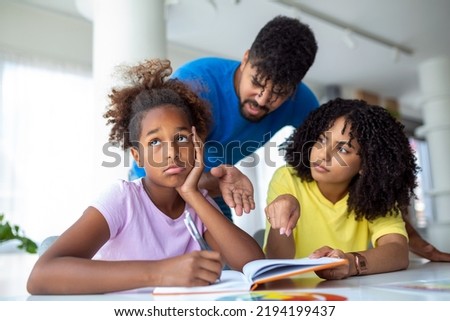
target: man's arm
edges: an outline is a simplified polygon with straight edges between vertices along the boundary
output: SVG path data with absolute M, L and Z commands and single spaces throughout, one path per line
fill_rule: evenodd
M 409 247 L 410 251 L 419 256 L 435 262 L 450 262 L 450 253 L 441 252 L 437 249 L 431 244 L 422 238 L 420 234 L 414 228 L 410 222 L 408 216 L 408 212 L 403 212 L 402 215 L 404 220 L 409 239 Z
M 208 192 L 209 196 L 213 197 L 214 198 L 220 196 L 221 196 L 219 185 L 219 180 L 209 172 L 203 172 L 203 173 L 200 178 L 199 183 L 199 188 L 206 189 Z
M 222 195 L 225 202 L 229 207 L 234 208 L 236 215 L 241 216 L 243 212 L 248 213 L 255 208 L 253 185 L 246 175 L 245 175 L 235 167 L 231 165 L 220 165 L 220 166 L 212 168 L 209 173 L 203 173 L 199 182 L 199 187 L 208 190 L 208 193 L 213 197 Z

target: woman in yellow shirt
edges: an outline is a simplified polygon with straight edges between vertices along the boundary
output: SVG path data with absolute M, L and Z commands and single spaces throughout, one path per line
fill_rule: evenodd
M 316 273 L 326 279 L 341 279 L 354 275 L 371 274 L 406 269 L 409 263 L 407 234 L 401 212 L 406 210 L 416 187 L 416 176 L 418 169 L 414 155 L 401 124 L 382 107 L 369 105 L 362 100 L 346 100 L 338 98 L 323 105 L 309 116 L 306 122 L 293 133 L 284 146 L 287 165 L 277 169 L 270 183 L 266 208 L 267 224 L 264 249 L 268 258 L 329 257 L 348 258 L 349 264 Z

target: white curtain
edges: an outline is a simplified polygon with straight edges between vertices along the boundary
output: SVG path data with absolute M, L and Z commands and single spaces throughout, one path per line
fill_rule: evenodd
M 64 65 L 3 53 L 0 57 L 0 213 L 4 213 L 9 221 L 22 227 L 27 236 L 39 242 L 47 236 L 60 234 L 81 215 L 92 195 L 92 180 L 94 167 L 93 150 L 94 123 L 96 115 L 93 103 L 93 83 L 91 71 L 79 67 Z

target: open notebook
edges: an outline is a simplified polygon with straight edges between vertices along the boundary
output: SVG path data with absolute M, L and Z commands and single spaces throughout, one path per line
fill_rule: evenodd
M 238 271 L 228 270 L 223 271 L 219 280 L 209 286 L 191 287 L 156 287 L 153 292 L 153 295 L 193 294 L 215 293 L 228 292 L 253 291 L 261 284 L 287 278 L 304 273 L 335 267 L 340 265 L 349 264 L 346 259 L 327 258 L 326 257 L 315 259 L 306 258 L 296 259 L 263 259 L 250 262 L 245 265 L 242 273 Z

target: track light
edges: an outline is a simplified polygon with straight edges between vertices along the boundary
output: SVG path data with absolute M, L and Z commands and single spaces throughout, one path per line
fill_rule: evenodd
M 354 50 L 357 46 L 357 45 L 355 41 L 353 33 L 351 29 L 346 29 L 344 34 L 343 39 L 344 43 L 346 44 L 349 49 Z
M 274 1 L 299 10 L 304 14 L 314 17 L 334 26 L 342 29 L 345 31 L 350 29 L 352 34 L 360 36 L 384 46 L 390 48 L 394 48 L 401 53 L 408 55 L 412 55 L 413 51 L 412 49 L 379 36 L 359 28 L 355 26 L 350 25 L 331 16 L 329 16 L 293 0 L 272 0 Z M 347 44 L 350 48 L 350 41 L 344 40 Z
M 393 59 L 394 62 L 398 62 L 400 59 L 400 51 L 397 47 L 393 47 L 392 49 L 393 53 L 392 55 Z

